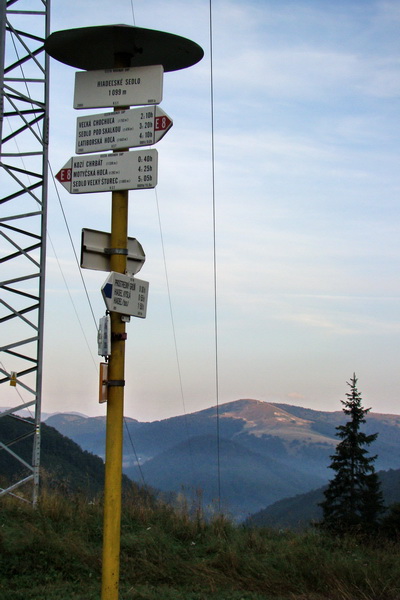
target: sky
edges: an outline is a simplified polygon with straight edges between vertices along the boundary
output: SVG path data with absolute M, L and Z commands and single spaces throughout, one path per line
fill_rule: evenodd
M 129 192 L 129 235 L 140 240 L 147 257 L 138 277 L 150 283 L 147 319 L 132 318 L 127 326 L 125 415 L 143 421 L 153 421 L 244 398 L 299 405 L 318 410 L 340 410 L 350 378 L 355 371 L 365 405 L 378 412 L 399 414 L 400 354 L 400 161 L 400 5 L 396 0 L 339 0 L 333 3 L 320 0 L 212 0 L 193 0 L 153 0 L 151 7 L 143 0 L 59 0 L 52 5 L 51 30 L 121 23 L 179 34 L 196 42 L 204 49 L 204 60 L 187 69 L 165 73 L 162 107 L 175 125 L 156 146 L 159 154 L 157 189 Z M 98 377 L 97 332 L 62 215 L 61 201 L 78 256 L 82 227 L 110 231 L 111 193 L 70 195 L 58 182 L 49 181 L 47 281 L 44 355 L 43 412 L 80 412 L 90 416 L 105 414 L 106 406 L 98 404 Z M 50 163 L 54 174 L 75 154 L 75 118 L 107 110 L 73 110 L 74 69 L 52 59 L 50 79 Z M 107 276 L 106 272 L 83 270 L 83 275 L 96 321 L 106 312 L 100 289 Z

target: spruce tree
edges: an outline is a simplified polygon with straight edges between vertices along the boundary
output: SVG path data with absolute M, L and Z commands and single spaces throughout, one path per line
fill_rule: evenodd
M 347 423 L 336 428 L 336 436 L 341 439 L 336 448 L 336 452 L 331 457 L 330 467 L 336 473 L 325 492 L 325 499 L 320 505 L 323 510 L 323 519 L 320 524 L 321 528 L 336 533 L 359 532 L 366 532 L 373 531 L 376 527 L 378 518 L 383 509 L 383 499 L 378 478 L 373 464 L 377 456 L 368 456 L 367 447 L 376 440 L 378 434 L 366 435 L 361 429 L 361 425 L 365 423 L 365 417 L 371 408 L 364 409 L 362 405 L 362 398 L 357 388 L 357 380 L 355 373 L 348 383 L 350 390 L 346 395 L 347 399 L 342 401 L 344 413 L 350 417 Z

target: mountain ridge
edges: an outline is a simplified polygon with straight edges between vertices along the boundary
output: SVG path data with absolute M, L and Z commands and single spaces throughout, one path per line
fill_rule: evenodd
M 222 496 L 231 500 L 231 514 L 238 519 L 264 508 L 273 502 L 320 487 L 328 481 L 331 475 L 328 468 L 337 440 L 335 434 L 337 425 L 342 424 L 346 418 L 342 411 L 329 412 L 244 398 L 187 414 L 150 422 L 143 422 L 126 418 L 124 440 L 124 472 L 138 482 L 145 476 L 146 483 L 167 492 L 181 493 L 182 489 L 201 487 L 204 498 L 211 502 L 215 495 L 215 459 L 219 445 L 221 472 Z M 366 428 L 369 433 L 379 432 L 378 440 L 374 443 L 373 454 L 378 453 L 377 469 L 400 469 L 400 420 L 400 416 L 370 412 L 367 418 Z M 104 458 L 105 417 L 83 417 L 57 414 L 45 421 L 78 443 L 83 448 Z M 282 477 L 278 483 L 273 469 L 277 463 Z M 192 484 L 196 476 L 198 484 Z

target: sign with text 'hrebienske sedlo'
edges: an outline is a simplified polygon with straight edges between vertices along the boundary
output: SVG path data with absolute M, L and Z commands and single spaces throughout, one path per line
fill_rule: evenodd
M 86 71 L 80 71 L 75 74 L 74 108 L 78 109 L 85 108 L 92 108 L 147 105 L 160 103 L 162 99 L 163 77 L 163 65 L 150 65 L 152 66 Z
M 107 309 L 112 312 L 117 312 L 125 315 L 134 316 L 142 318 L 146 317 L 149 283 L 126 275 L 115 272 L 111 272 L 102 287 L 101 290 Z
M 136 147 L 155 144 L 161 139 L 172 126 L 172 121 L 162 109 L 155 105 L 100 114 L 94 114 L 77 118 L 76 143 L 76 153 L 79 154 L 118 149 Z
M 87 156 L 72 157 L 56 175 L 57 180 L 71 193 L 86 193 L 108 191 L 154 188 L 157 184 L 157 176 L 158 154 L 156 149 L 146 149 L 146 150 Z

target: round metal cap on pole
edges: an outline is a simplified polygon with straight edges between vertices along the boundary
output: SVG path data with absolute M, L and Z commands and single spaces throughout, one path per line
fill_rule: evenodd
M 203 49 L 196 43 L 186 38 L 170 33 L 131 26 L 121 24 L 79 28 L 59 31 L 52 33 L 45 42 L 45 49 L 48 54 L 62 63 L 84 70 L 92 70 L 116 68 L 115 60 L 117 56 L 123 58 L 124 66 L 133 67 L 156 65 L 163 65 L 165 72 L 183 69 L 193 65 L 200 61 L 204 54 Z

